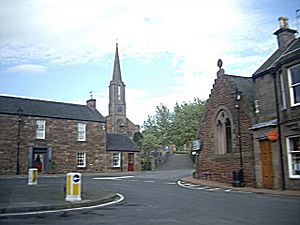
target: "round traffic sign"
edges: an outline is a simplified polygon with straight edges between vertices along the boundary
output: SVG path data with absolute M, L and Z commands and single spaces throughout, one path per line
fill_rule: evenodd
M 78 183 L 80 181 L 80 177 L 79 174 L 75 174 L 73 177 L 73 182 Z

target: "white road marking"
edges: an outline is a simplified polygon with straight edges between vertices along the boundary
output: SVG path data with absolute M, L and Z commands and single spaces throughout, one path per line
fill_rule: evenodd
M 71 208 L 56 210 L 54 210 L 38 211 L 32 212 L 8 213 L 6 213 L 0 214 L 0 217 L 20 216 L 29 215 L 45 214 L 50 213 L 65 212 L 78 210 L 91 209 L 99 208 L 115 204 L 122 202 L 125 198 L 126 197 L 121 194 L 117 193 L 117 194 L 119 197 L 120 198 L 111 202 L 106 203 L 92 206 L 81 207 L 75 208 Z
M 129 178 L 133 178 L 135 176 L 122 176 L 118 177 L 100 177 L 92 178 L 95 180 L 117 180 Z
M 147 181 L 142 181 L 145 183 L 154 183 L 156 181 L 152 181 L 151 180 Z

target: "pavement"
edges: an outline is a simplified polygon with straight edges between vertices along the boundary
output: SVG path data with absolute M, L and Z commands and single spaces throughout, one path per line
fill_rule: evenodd
M 224 183 L 221 183 L 209 180 L 203 179 L 198 179 L 194 178 L 192 176 L 186 177 L 179 179 L 184 182 L 193 184 L 197 185 L 214 187 L 218 188 L 229 189 L 239 191 L 250 192 L 260 194 L 267 194 L 284 196 L 295 197 L 300 197 L 300 191 L 292 190 L 281 190 L 265 189 L 261 188 L 243 187 L 233 187 L 232 185 Z
M 82 181 L 82 194 L 81 192 L 82 201 L 71 202 L 65 201 L 65 191 L 64 193 L 65 176 L 60 176 L 56 179 L 38 178 L 38 185 L 28 185 L 26 177 L 19 177 L 15 176 L 11 177 L 0 178 L 0 216 L 6 216 L 10 214 L 14 214 L 31 212 L 55 210 L 77 208 L 93 206 L 108 203 L 116 200 L 120 198 L 118 194 L 110 191 L 88 186 Z

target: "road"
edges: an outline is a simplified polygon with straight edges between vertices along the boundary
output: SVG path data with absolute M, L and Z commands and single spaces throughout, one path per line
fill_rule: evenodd
M 18 217 L 3 219 L 0 224 L 50 224 L 67 225 L 71 224 L 75 225 L 89 224 L 106 225 L 110 224 L 147 225 L 172 225 L 176 224 L 193 225 L 235 225 L 239 224 L 252 225 L 267 224 L 278 225 L 293 225 L 299 224 L 300 218 L 300 204 L 299 198 L 290 198 L 250 193 L 228 193 L 218 190 L 213 191 L 193 190 L 181 187 L 177 183 L 178 178 L 191 174 L 192 170 L 189 168 L 181 168 L 178 170 L 168 164 L 169 170 L 162 169 L 157 171 L 142 172 L 122 179 L 106 179 L 102 176 L 98 179 L 93 179 L 100 177 L 90 176 L 83 180 L 89 185 L 103 189 L 108 189 L 120 193 L 125 196 L 125 200 L 118 204 L 98 209 L 39 215 L 27 217 Z M 46 178 L 55 180 L 60 178 Z M 172 163 L 173 158 L 167 163 Z M 176 159 L 174 165 L 179 162 Z

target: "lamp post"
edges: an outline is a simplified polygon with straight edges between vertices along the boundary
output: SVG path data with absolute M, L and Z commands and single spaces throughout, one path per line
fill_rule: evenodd
M 21 118 L 23 111 L 20 106 L 17 112 L 18 114 L 18 128 L 17 145 L 17 158 L 16 171 L 16 175 L 19 175 L 20 173 L 20 140 L 21 126 L 22 118 Z
M 238 135 L 239 146 L 240 160 L 240 167 L 239 176 L 240 186 L 244 186 L 244 178 L 243 163 L 242 148 L 241 131 L 240 114 L 240 102 L 242 95 L 241 97 L 242 92 L 237 88 L 236 87 L 235 94 L 235 100 L 236 102 L 235 107 L 237 111 Z

